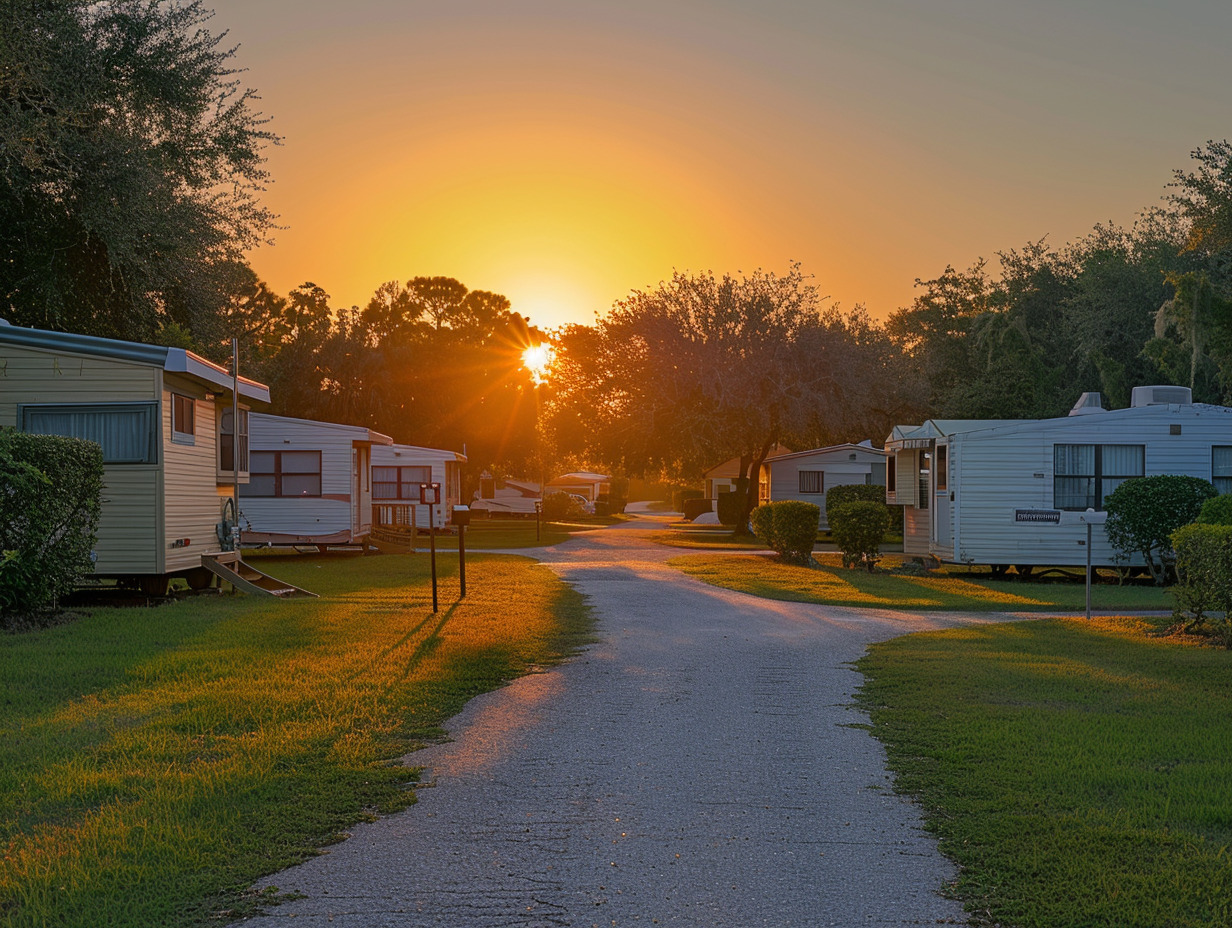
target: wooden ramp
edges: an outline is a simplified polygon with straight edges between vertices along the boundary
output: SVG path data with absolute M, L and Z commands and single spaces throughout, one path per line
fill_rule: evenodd
M 239 590 L 257 595 L 274 596 L 282 598 L 305 597 L 317 598 L 315 594 L 291 585 L 265 574 L 243 561 L 239 554 L 230 553 L 219 555 L 206 555 L 201 558 L 204 567 Z
M 385 554 L 402 554 L 415 553 L 415 533 L 414 528 L 384 526 L 380 527 L 374 525 L 368 539 L 370 545 Z

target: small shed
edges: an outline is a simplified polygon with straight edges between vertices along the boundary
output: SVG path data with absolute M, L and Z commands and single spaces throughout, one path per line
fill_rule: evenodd
M 1182 474 L 1210 480 L 1220 492 L 1232 492 L 1232 408 L 1192 403 L 1187 387 L 1135 387 L 1131 407 L 1104 411 L 1096 394 L 1084 394 L 1067 417 L 1030 420 L 930 420 L 920 425 L 895 427 L 885 443 L 888 453 L 887 502 L 904 506 L 904 552 L 956 563 L 988 564 L 996 567 L 1085 566 L 1088 509 L 1102 514 L 1108 494 L 1127 480 L 1149 475 Z M 1119 562 L 1101 524 L 1092 528 L 1091 562 L 1095 566 L 1115 566 Z M 1140 565 L 1140 559 L 1130 559 L 1128 566 Z
M 151 594 L 164 591 L 170 576 L 185 576 L 194 587 L 211 581 L 202 558 L 221 555 L 230 546 L 219 538 L 233 489 L 233 464 L 238 462 L 241 487 L 249 481 L 249 405 L 269 403 L 268 387 L 243 377 L 238 380 L 238 439 L 232 418 L 232 376 L 226 369 L 187 350 L 0 324 L 0 426 L 94 440 L 102 446 L 104 458 L 104 490 L 95 551 L 97 576 L 137 582 Z
M 372 473 L 374 521 L 378 526 L 427 528 L 430 523 L 429 506 L 419 503 L 421 483 L 439 483 L 441 487 L 441 503 L 435 507 L 435 527 L 442 530 L 449 521 L 454 507 L 462 504 L 461 467 L 468 460 L 464 454 L 450 450 L 403 444 L 389 444 L 373 448 Z
M 796 500 L 813 503 L 820 507 L 819 528 L 824 530 L 829 528 L 825 514 L 825 500 L 827 491 L 837 485 L 863 484 L 884 486 L 886 478 L 886 453 L 873 447 L 869 441 L 858 444 L 841 444 L 805 451 L 784 454 L 769 458 L 763 463 L 762 478 L 768 489 L 768 501 Z
M 295 545 L 364 545 L 372 527 L 371 455 L 373 447 L 392 444 L 392 438 L 364 427 L 259 413 L 250 416 L 251 472 L 248 487 L 241 491 L 240 518 L 244 544 Z

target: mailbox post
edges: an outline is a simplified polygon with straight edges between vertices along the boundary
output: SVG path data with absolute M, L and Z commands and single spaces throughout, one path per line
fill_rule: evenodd
M 440 501 L 440 483 L 420 483 L 420 502 L 429 506 L 429 513 L 432 590 L 432 609 L 433 613 L 439 612 L 438 599 L 438 587 L 436 561 L 435 528 L 435 507 Z
M 1086 526 L 1086 614 L 1086 619 L 1089 623 L 1091 618 L 1092 604 L 1092 526 L 1106 524 L 1107 512 L 1097 512 L 1093 508 L 1089 508 L 1080 515 L 1080 519 Z
M 536 521 L 536 542 L 540 541 L 540 526 L 543 503 L 542 498 L 541 498 L 534 501 L 534 506 Z
M 464 598 L 466 594 L 465 549 L 465 532 L 470 520 L 470 511 L 468 506 L 463 505 L 452 507 L 452 521 L 458 530 L 460 598 Z

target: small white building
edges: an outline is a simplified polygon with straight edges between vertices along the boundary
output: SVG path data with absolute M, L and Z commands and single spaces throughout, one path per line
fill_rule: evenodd
M 1232 492 L 1232 408 L 1193 403 L 1187 387 L 1135 387 L 1131 408 L 1102 410 L 1097 394 L 1084 394 L 1068 416 L 1041 420 L 931 420 L 916 426 L 896 426 L 888 438 L 887 503 L 904 505 L 904 552 L 956 563 L 1033 566 L 1082 566 L 1086 564 L 1087 509 L 1095 510 L 1092 522 L 1100 520 L 1107 496 L 1124 481 L 1145 475 L 1180 474 L 1211 480 L 1220 492 Z M 1112 567 L 1119 562 L 1100 523 L 1092 528 L 1091 564 Z
M 768 502 L 795 500 L 817 504 L 820 508 L 819 528 L 824 530 L 829 528 L 825 513 L 825 500 L 827 491 L 835 486 L 856 484 L 885 486 L 886 477 L 886 453 L 873 447 L 868 441 L 858 444 L 842 444 L 767 458 L 762 467 L 762 482 L 768 489 Z
M 257 413 L 249 415 L 250 471 L 248 487 L 241 489 L 240 520 L 244 545 L 336 545 L 365 544 L 372 527 L 371 449 L 392 444 L 390 437 L 363 427 Z
M 548 482 L 545 489 L 545 496 L 557 492 L 577 495 L 592 503 L 598 500 L 600 496 L 607 496 L 610 492 L 610 476 L 589 472 L 574 472 L 561 475 Z
M 430 523 L 429 506 L 420 504 L 420 483 L 439 483 L 441 488 L 441 503 L 435 506 L 435 527 L 441 530 L 450 520 L 453 507 L 461 504 L 461 466 L 468 460 L 463 454 L 448 450 L 401 444 L 374 446 L 372 462 L 373 501 L 376 523 L 383 526 L 427 528 Z

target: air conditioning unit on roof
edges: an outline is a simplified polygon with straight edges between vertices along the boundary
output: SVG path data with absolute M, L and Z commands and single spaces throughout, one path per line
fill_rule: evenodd
M 1131 402 L 1131 407 L 1137 407 L 1157 405 L 1192 405 L 1192 392 L 1190 388 L 1177 386 L 1159 385 L 1134 387 L 1132 391 Z

